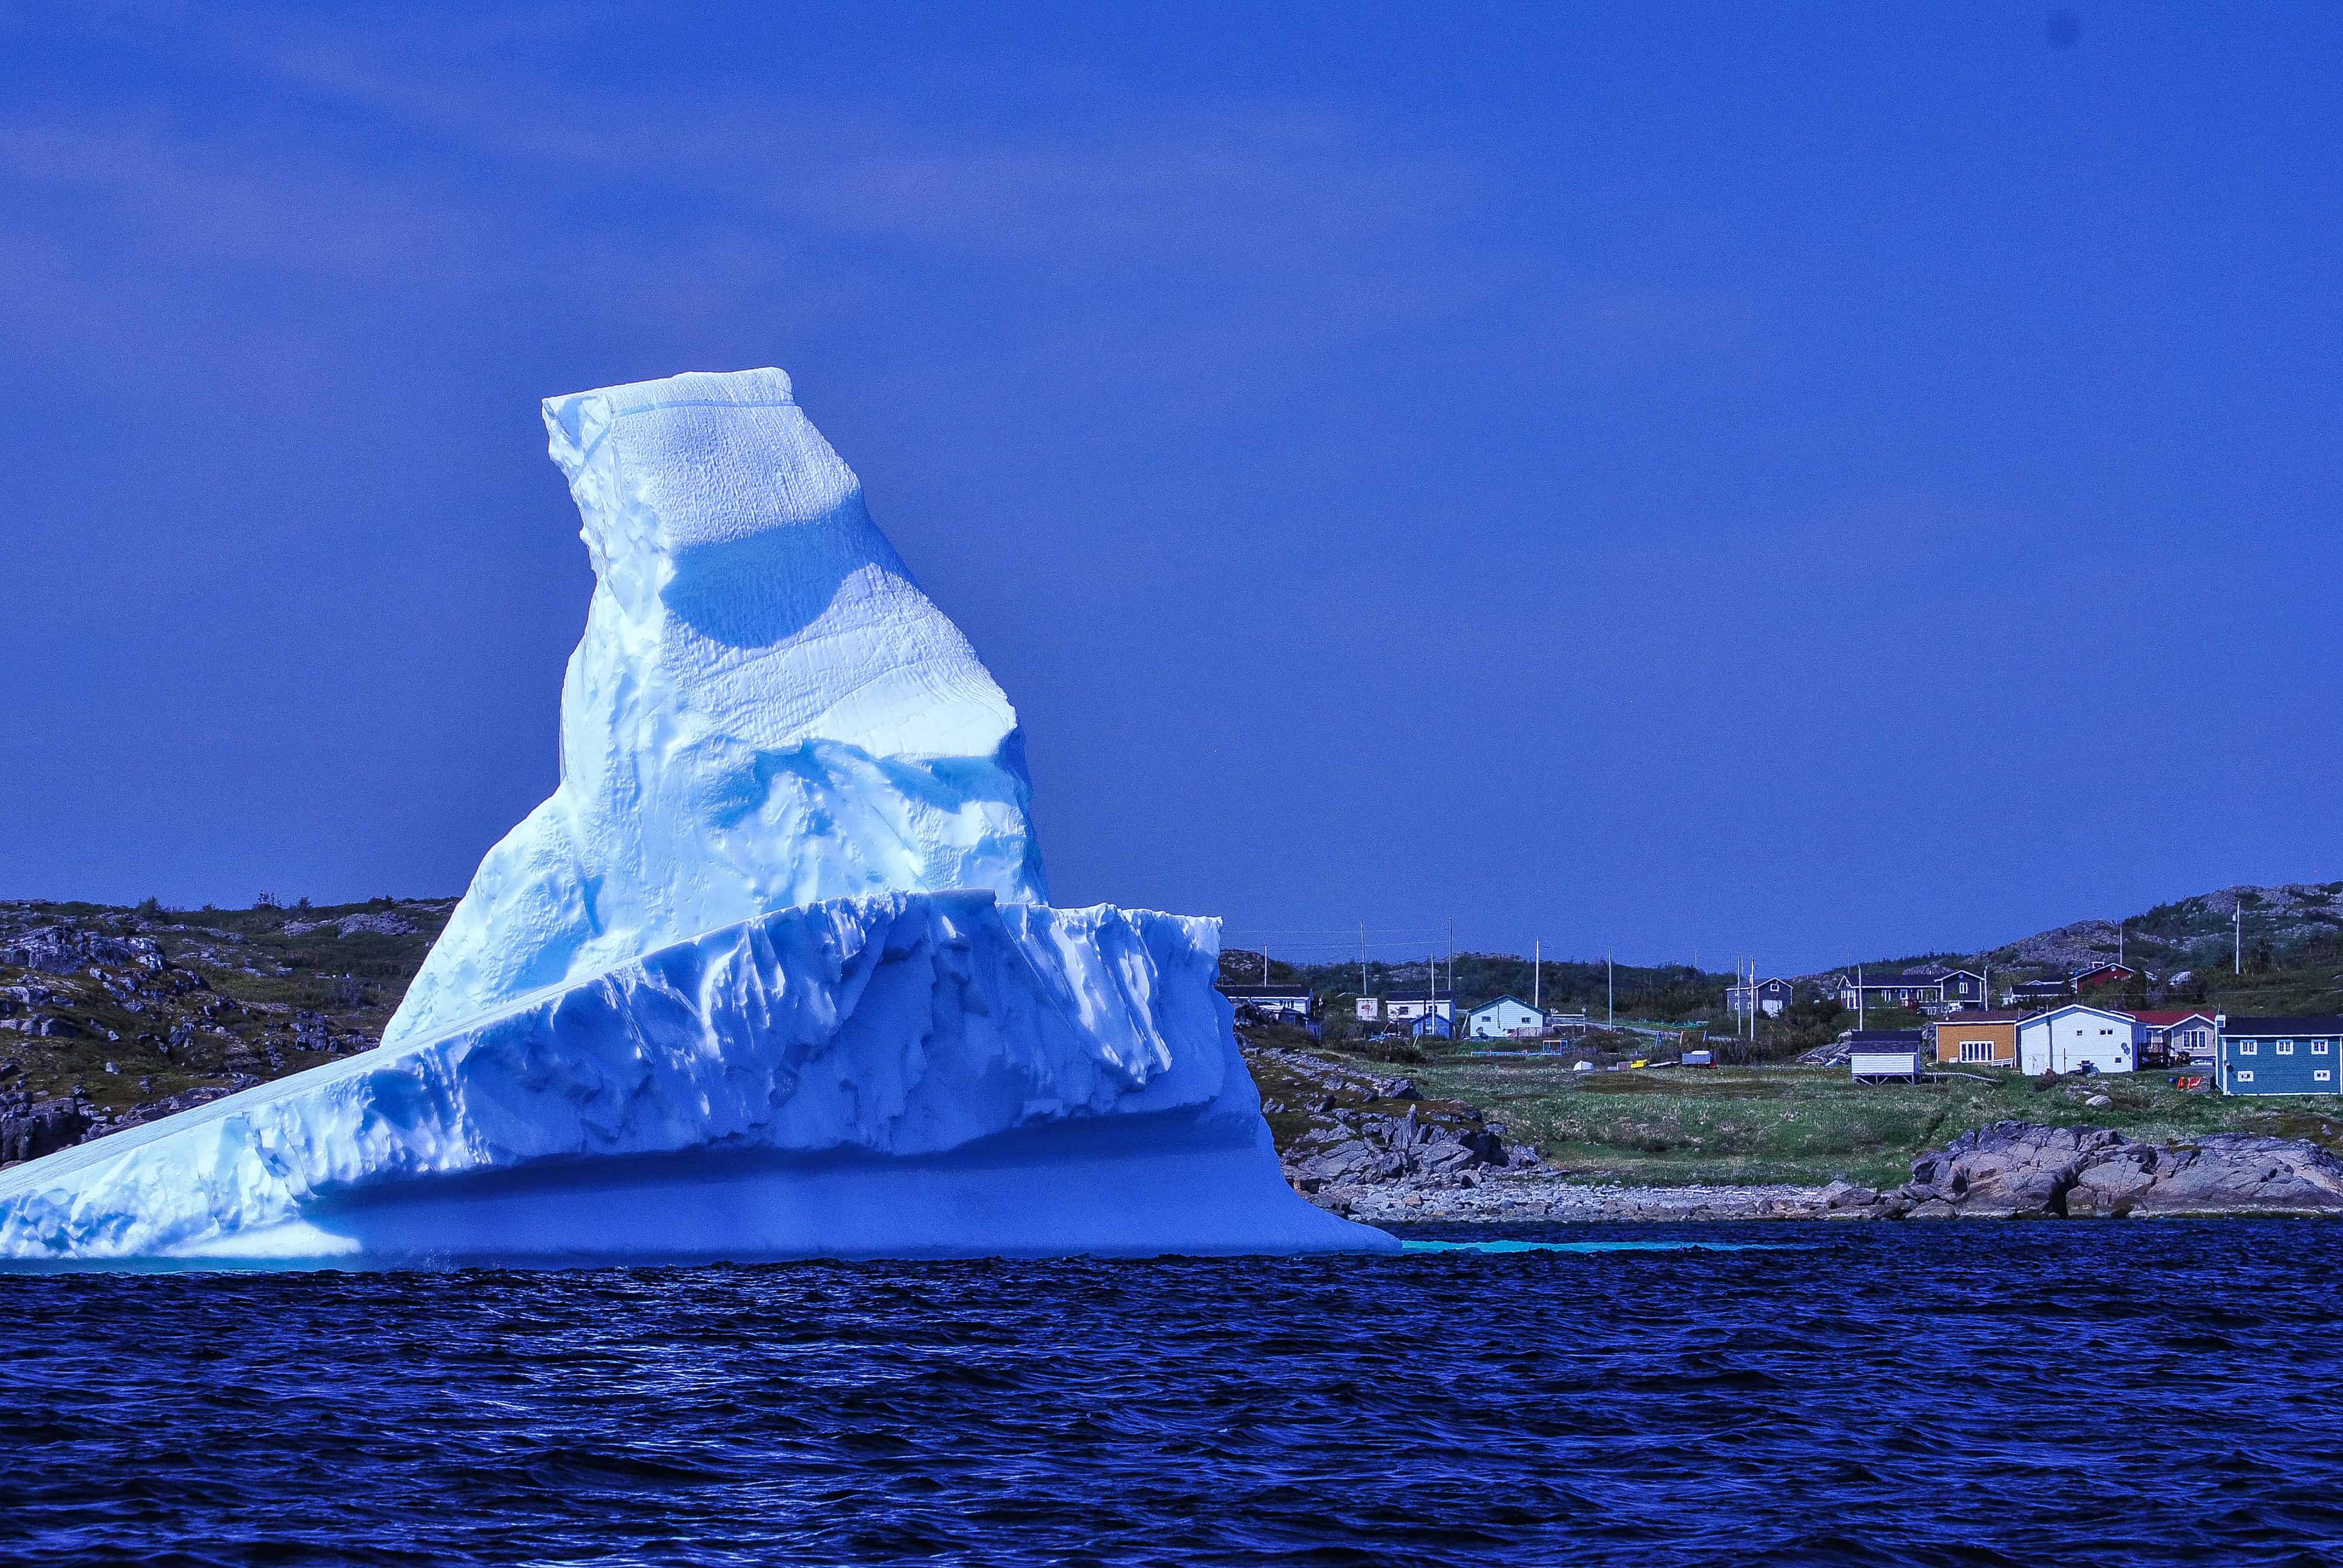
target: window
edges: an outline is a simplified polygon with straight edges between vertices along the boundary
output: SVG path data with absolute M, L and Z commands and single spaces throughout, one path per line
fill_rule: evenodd
M 2237 1042 L 2237 1054 L 2247 1056 L 2258 1055 L 2258 1042 L 2250 1039 Z
M 2330 1055 L 2330 1041 L 2324 1040 L 2315 1040 L 2310 1042 L 2310 1054 L 2318 1056 Z
M 2320 1069 L 2314 1071 L 2313 1078 L 2315 1082 L 2324 1083 L 2331 1081 L 2331 1070 Z
M 2276 1042 L 2276 1054 L 2284 1055 L 2291 1055 L 2295 1053 L 2295 1041 L 2289 1039 L 2281 1039 Z
M 2238 1070 L 2234 1074 L 2235 1081 L 2249 1083 L 2253 1081 L 2255 1075 L 2253 1070 Z
M 1995 1060 L 1995 1044 L 1991 1040 L 1960 1040 L 1958 1058 L 1961 1062 L 1989 1062 Z

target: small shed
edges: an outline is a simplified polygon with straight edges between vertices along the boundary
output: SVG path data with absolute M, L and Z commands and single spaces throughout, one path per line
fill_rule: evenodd
M 1452 1038 L 1453 1033 L 1452 1020 L 1446 1013 L 1434 1011 L 1423 1014 L 1414 1019 L 1408 1030 L 1413 1038 Z
M 1893 1081 L 1921 1081 L 1921 1050 L 1916 1046 L 1880 1046 L 1857 1049 L 1850 1052 L 1849 1059 L 1852 1079 L 1857 1082 L 1876 1082 Z

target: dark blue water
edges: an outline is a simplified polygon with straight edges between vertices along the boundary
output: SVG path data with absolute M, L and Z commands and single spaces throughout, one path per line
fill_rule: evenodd
M 2343 1349 L 2334 1290 L 2343 1228 L 2308 1223 L 2072 1223 L 1644 1230 L 1641 1238 L 1794 1244 L 1778 1250 L 1419 1254 L 1394 1260 L 844 1265 L 548 1273 L 0 1278 L 0 1558 L 24 1562 L 321 1563 L 2334 1563 L 2343 1558 Z M 1613 1241 L 1630 1232 L 1550 1228 L 1516 1234 Z

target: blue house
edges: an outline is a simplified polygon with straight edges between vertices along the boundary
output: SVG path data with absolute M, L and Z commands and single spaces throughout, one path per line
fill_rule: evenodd
M 2343 1092 L 2343 1081 L 2338 1078 L 2338 1042 L 2343 1042 L 2343 1016 L 2274 1017 L 2219 1017 L 2216 1019 L 2221 1092 L 2235 1095 L 2335 1095 Z
M 1410 1032 L 1413 1038 L 1453 1038 L 1453 1030 L 1451 1018 L 1446 1013 L 1435 1011 L 1427 1013 L 1415 1019 L 1410 1027 Z

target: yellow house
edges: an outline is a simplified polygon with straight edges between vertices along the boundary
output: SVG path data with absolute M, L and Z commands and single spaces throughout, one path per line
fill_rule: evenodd
M 1940 1064 L 1967 1064 L 2014 1067 L 2017 1060 L 2017 1029 L 2023 1014 L 2016 1011 L 1969 1011 L 1948 1014 L 1931 1024 L 1935 1039 L 1935 1060 Z

